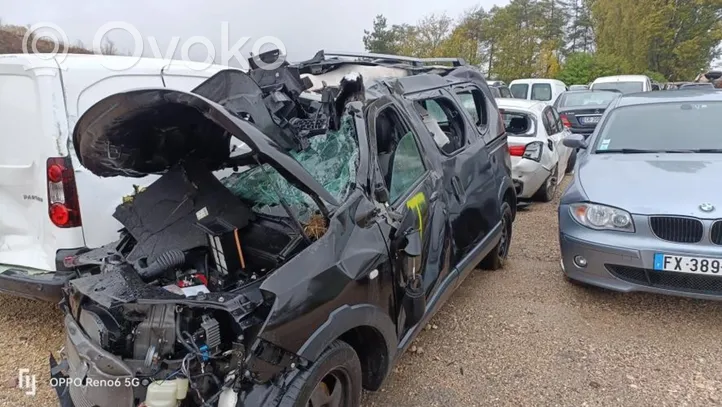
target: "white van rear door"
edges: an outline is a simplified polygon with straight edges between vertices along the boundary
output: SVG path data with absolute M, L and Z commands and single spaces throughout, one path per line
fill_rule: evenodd
M 4 58 L 0 65 L 0 196 L 0 272 L 9 269 L 20 269 L 31 274 L 40 274 L 55 270 L 56 250 L 61 247 L 75 248 L 84 246 L 82 227 L 61 228 L 50 222 L 47 169 L 49 158 L 67 156 L 68 125 L 58 67 L 53 60 L 38 60 L 23 56 Z

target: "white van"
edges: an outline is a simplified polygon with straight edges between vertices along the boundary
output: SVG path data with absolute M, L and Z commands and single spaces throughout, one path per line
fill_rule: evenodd
M 616 76 L 599 77 L 592 82 L 590 89 L 595 90 L 615 90 L 624 94 L 631 93 L 652 91 L 652 81 L 648 76 L 642 75 L 620 75 Z
M 554 103 L 561 93 L 565 92 L 568 88 L 564 82 L 553 79 L 518 79 L 512 81 L 509 86 L 511 93 L 514 98 L 521 99 L 542 101 L 549 105 Z
M 115 93 L 143 87 L 162 87 L 190 91 L 206 79 L 226 67 L 149 58 L 143 58 L 131 68 L 122 70 L 116 68 L 130 65 L 132 57 L 91 55 L 68 55 L 64 60 L 40 58 L 36 55 L 0 55 L 0 209 L 0 291 L 31 298 L 54 300 L 60 298 L 60 289 L 71 273 L 62 263 L 65 256 L 85 247 L 98 247 L 117 239 L 117 232 L 122 226 L 111 216 L 124 195 L 133 192 L 133 184 L 148 185 L 157 177 L 134 179 L 120 177 L 99 178 L 82 167 L 74 156 L 71 134 L 75 123 L 84 111 L 103 98 Z

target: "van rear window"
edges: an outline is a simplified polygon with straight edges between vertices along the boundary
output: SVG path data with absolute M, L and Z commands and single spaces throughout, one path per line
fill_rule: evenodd
M 546 101 L 550 101 L 552 98 L 552 92 L 551 85 L 546 83 L 538 83 L 532 85 L 531 96 L 531 100 Z

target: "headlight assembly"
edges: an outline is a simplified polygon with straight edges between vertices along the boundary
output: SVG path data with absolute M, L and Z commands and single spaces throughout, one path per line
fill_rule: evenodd
M 633 221 L 631 215 L 626 211 L 616 208 L 604 205 L 588 203 L 578 203 L 570 205 L 570 210 L 573 217 L 578 223 L 589 228 L 599 230 L 614 230 L 626 232 L 634 232 L 635 230 Z

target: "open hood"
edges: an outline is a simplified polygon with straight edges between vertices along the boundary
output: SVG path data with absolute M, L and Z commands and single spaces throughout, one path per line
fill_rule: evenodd
M 73 134 L 75 151 L 81 164 L 96 175 L 103 177 L 123 176 L 140 177 L 150 174 L 162 174 L 181 161 L 193 161 L 201 163 L 212 171 L 237 164 L 231 156 L 231 137 L 235 137 L 247 145 L 262 162 L 270 164 L 290 182 L 304 192 L 331 205 L 339 206 L 333 196 L 296 161 L 288 153 L 292 143 L 285 133 L 267 123 L 252 123 L 238 116 L 222 105 L 197 93 L 157 88 L 151 88 L 124 92 L 112 95 L 98 102 L 85 112 L 77 122 Z M 220 94 L 209 89 L 219 89 L 218 83 L 228 85 L 230 79 L 254 81 L 243 72 L 235 70 L 219 72 L 195 90 L 212 97 L 216 93 L 224 104 L 242 99 L 249 101 L 247 93 L 236 99 L 227 92 Z M 276 137 L 266 134 L 261 128 L 268 128 Z M 259 99 L 256 104 L 263 106 L 263 102 Z

